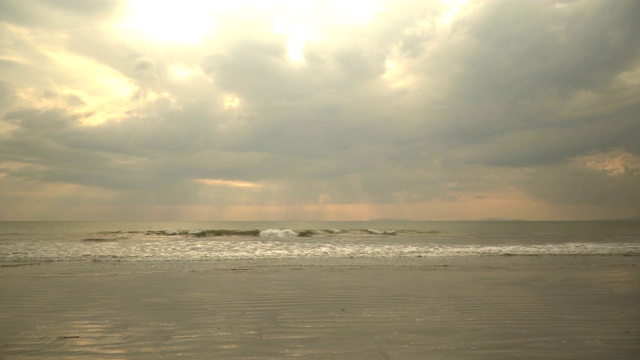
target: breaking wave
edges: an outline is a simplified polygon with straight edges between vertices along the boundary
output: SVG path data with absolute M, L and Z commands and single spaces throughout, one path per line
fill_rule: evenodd
M 88 242 L 110 241 L 117 236 L 122 240 L 128 236 L 159 237 L 265 237 L 306 237 L 340 235 L 344 236 L 353 235 L 418 235 L 439 234 L 439 231 L 428 231 L 424 232 L 413 230 L 389 230 L 367 229 L 304 229 L 300 230 L 286 229 L 268 229 L 262 230 L 258 229 L 246 230 L 224 229 L 208 229 L 204 230 L 160 230 L 138 231 L 103 231 L 96 233 L 100 236 L 106 237 L 105 239 L 97 238 L 88 238 L 83 240 Z
M 434 231 L 423 232 L 412 230 L 388 230 L 366 229 L 324 229 L 320 230 L 312 229 L 295 230 L 289 229 L 270 229 L 262 230 L 257 229 L 253 230 L 201 230 L 179 231 L 161 231 L 147 232 L 147 234 L 168 235 L 192 235 L 204 237 L 209 236 L 240 236 L 293 237 L 297 236 L 304 237 L 341 234 L 346 235 L 350 234 L 357 235 L 396 235 L 400 234 L 405 235 L 413 235 L 436 234 L 440 232 Z
M 105 261 L 117 260 L 140 261 L 246 259 L 319 258 L 371 258 L 461 256 L 609 256 L 640 256 L 640 243 L 573 243 L 538 245 L 517 245 L 501 246 L 449 244 L 436 244 L 420 242 L 404 243 L 369 241 L 349 241 L 342 238 L 327 238 L 323 240 L 296 238 L 301 240 L 292 241 L 295 232 L 291 230 L 265 230 L 260 240 L 244 239 L 161 238 L 136 241 L 106 241 L 94 239 L 86 239 L 80 242 L 55 243 L 27 242 L 14 246 L 5 246 L 0 249 L 0 261 L 43 261 L 82 260 Z
M 439 232 L 422 228 L 418 230 L 386 229 L 381 225 L 359 228 L 309 228 L 307 223 L 296 228 L 296 224 L 270 228 L 268 224 L 263 229 L 250 228 L 203 228 L 172 229 L 169 223 L 160 228 L 94 228 L 89 231 L 71 231 L 62 235 L 43 226 L 43 230 L 35 234 L 7 236 L 0 239 L 0 261 L 9 262 L 39 260 L 47 261 L 70 260 L 128 260 L 135 261 L 245 259 L 314 258 L 371 258 L 460 256 L 621 256 L 640 256 L 640 243 L 638 239 L 638 232 L 616 231 L 610 236 L 599 235 L 590 238 L 590 233 L 575 235 L 563 231 L 553 236 L 534 234 L 523 236 L 509 232 L 483 233 L 477 234 L 466 230 L 455 233 L 456 229 Z
M 300 235 L 294 231 L 290 229 L 278 230 L 280 229 L 268 229 L 259 232 L 259 236 L 262 237 L 296 237 Z

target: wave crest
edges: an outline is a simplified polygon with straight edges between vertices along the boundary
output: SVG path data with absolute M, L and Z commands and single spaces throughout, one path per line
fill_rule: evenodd
M 282 229 L 284 230 L 276 229 L 269 229 L 261 231 L 260 230 L 259 236 L 262 237 L 297 237 L 298 233 L 290 229 Z

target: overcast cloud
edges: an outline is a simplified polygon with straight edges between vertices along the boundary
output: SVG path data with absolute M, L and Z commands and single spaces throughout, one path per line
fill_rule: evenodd
M 419 220 L 506 218 L 529 219 L 579 219 L 624 218 L 640 212 L 640 1 L 625 1 L 382 1 L 147 1 L 7 0 L 0 2 L 0 220 L 365 220 L 371 218 L 407 218 Z

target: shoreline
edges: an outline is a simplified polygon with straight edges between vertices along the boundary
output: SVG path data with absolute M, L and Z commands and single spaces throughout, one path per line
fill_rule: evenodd
M 224 259 L 208 260 L 159 260 L 155 259 L 145 260 L 59 260 L 6 261 L 0 263 L 0 279 L 5 276 L 52 275 L 58 273 L 69 275 L 108 271 L 114 269 L 122 269 L 131 272 L 191 271 L 225 269 L 236 267 L 248 267 L 256 270 L 263 269 L 294 266 L 311 267 L 349 267 L 353 266 L 368 267 L 463 267 L 494 268 L 515 268 L 524 266 L 553 268 L 562 267 L 600 267 L 623 266 L 640 267 L 640 256 L 630 255 L 479 255 L 475 256 L 427 256 L 405 257 L 319 257 L 301 258 L 297 257 L 285 258 Z

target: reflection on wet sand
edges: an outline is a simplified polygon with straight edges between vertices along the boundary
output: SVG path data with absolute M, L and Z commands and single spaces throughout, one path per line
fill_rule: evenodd
M 66 358 L 111 359 L 201 358 L 258 359 L 295 357 L 305 359 L 330 358 L 368 359 L 375 358 L 420 359 L 430 356 L 463 359 L 538 358 L 586 357 L 597 358 L 629 358 L 640 351 L 639 267 L 611 263 L 604 267 L 567 266 L 560 269 L 533 265 L 537 260 L 526 259 L 528 266 L 513 266 L 518 260 L 509 259 L 509 267 L 468 266 L 452 263 L 447 266 L 361 266 L 323 266 L 263 268 L 242 264 L 244 271 L 202 270 L 186 272 L 154 272 L 96 276 L 61 274 L 57 276 L 0 276 L 0 358 L 13 359 Z

